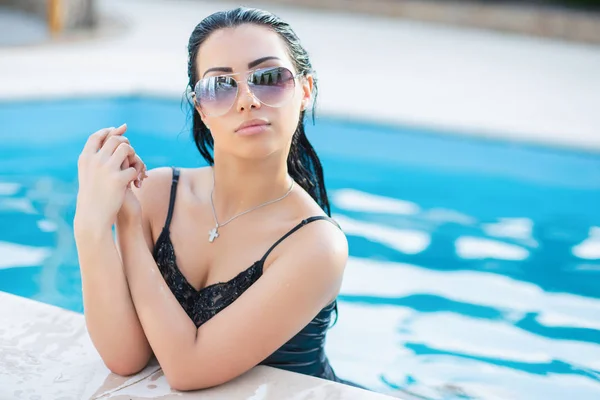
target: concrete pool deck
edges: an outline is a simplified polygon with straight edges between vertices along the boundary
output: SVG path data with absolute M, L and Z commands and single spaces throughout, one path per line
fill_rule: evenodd
M 263 6 L 291 22 L 311 56 L 321 84 L 317 112 L 363 120 L 421 126 L 454 133 L 544 144 L 600 152 L 600 46 L 565 42 L 508 34 L 349 14 L 323 12 L 265 4 Z M 133 0 L 106 0 L 98 2 L 102 25 L 95 37 L 74 35 L 55 42 L 32 46 L 0 48 L 0 100 L 103 95 L 146 94 L 181 97 L 186 85 L 186 44 L 193 27 L 208 13 L 236 6 L 234 2 Z M 246 5 L 261 6 L 260 2 L 246 1 Z
M 216 399 L 229 400 L 233 399 L 266 400 L 297 399 L 384 400 L 392 397 L 312 377 L 263 366 L 256 367 L 245 374 L 221 386 L 194 392 L 179 392 L 171 389 L 156 361 L 152 362 L 141 372 L 130 377 L 122 377 L 111 373 L 104 365 L 93 346 L 86 329 L 83 315 L 5 293 L 0 292 L 0 399 L 55 400 L 110 399 Z

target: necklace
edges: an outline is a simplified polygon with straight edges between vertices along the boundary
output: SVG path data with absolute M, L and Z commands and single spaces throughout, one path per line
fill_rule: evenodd
M 223 223 L 220 224 L 218 221 L 215 209 L 213 199 L 213 195 L 215 183 L 214 174 L 214 169 L 213 171 L 213 184 L 210 197 L 213 214 L 215 222 L 215 227 L 209 231 L 209 242 L 213 242 L 217 238 L 219 237 L 218 229 L 224 226 L 236 218 L 248 213 L 257 209 L 265 206 L 279 201 L 283 199 L 288 196 L 291 192 L 293 188 L 295 183 L 293 179 L 287 192 L 282 196 L 276 199 L 268 201 L 259 205 L 237 214 L 232 217 Z

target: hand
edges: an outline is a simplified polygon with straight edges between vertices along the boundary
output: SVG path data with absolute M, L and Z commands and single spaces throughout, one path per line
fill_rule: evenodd
M 117 214 L 117 223 L 124 224 L 131 222 L 141 222 L 141 206 L 130 185 L 127 185 L 123 204 Z M 125 170 L 131 166 L 142 165 L 142 171 L 139 178 L 133 181 L 134 186 L 141 189 L 143 179 L 147 177 L 146 172 L 146 166 L 138 155 L 134 154 L 133 156 L 130 156 L 124 160 L 121 166 L 121 170 Z M 111 136 L 124 134 L 124 130 L 118 129 L 114 129 L 109 132 L 105 140 L 109 140 Z M 126 142 L 131 145 L 129 141 Z
M 146 167 L 136 154 L 128 139 L 122 136 L 126 129 L 126 125 L 125 124 L 115 129 L 103 129 L 96 132 L 89 137 L 79 157 L 78 164 L 78 170 L 79 190 L 77 198 L 77 206 L 75 218 L 75 229 L 96 230 L 110 230 L 115 221 L 117 214 L 123 205 L 128 191 L 131 192 L 130 184 L 134 183 L 137 187 L 141 187 L 141 181 L 145 175 Z M 131 199 L 134 193 L 129 193 L 128 202 L 138 199 Z

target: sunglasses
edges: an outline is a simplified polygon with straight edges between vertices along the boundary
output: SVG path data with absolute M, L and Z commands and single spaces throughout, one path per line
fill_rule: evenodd
M 288 69 L 284 67 L 269 67 L 249 71 L 247 78 L 248 89 L 253 97 L 263 104 L 272 107 L 281 107 L 293 97 L 297 77 L 303 74 L 299 73 L 295 75 Z M 239 92 L 239 83 L 234 77 L 237 73 L 209 77 L 199 80 L 194 87 L 195 102 L 205 115 L 214 117 L 226 114 L 234 104 Z

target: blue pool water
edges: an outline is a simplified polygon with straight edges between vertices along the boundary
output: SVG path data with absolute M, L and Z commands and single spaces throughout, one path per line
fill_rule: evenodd
M 308 135 L 322 158 L 335 215 L 348 236 L 351 255 L 339 300 L 339 321 L 329 334 L 327 352 L 338 375 L 386 393 L 412 393 L 424 399 L 600 399 L 600 155 L 556 150 L 479 140 L 403 127 L 379 126 L 318 117 L 316 126 L 308 126 Z M 129 123 L 128 137 L 150 167 L 176 164 L 185 167 L 204 165 L 189 136 L 186 114 L 179 100 L 148 98 L 103 98 L 97 99 L 0 103 L 0 290 L 82 312 L 80 277 L 72 232 L 76 190 L 76 159 L 87 136 L 98 128 Z

